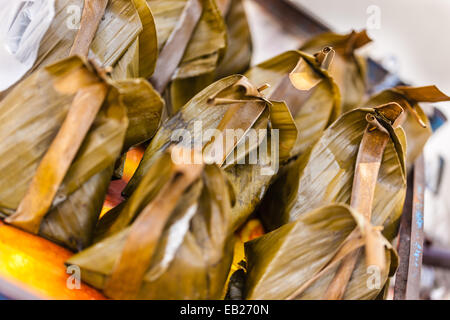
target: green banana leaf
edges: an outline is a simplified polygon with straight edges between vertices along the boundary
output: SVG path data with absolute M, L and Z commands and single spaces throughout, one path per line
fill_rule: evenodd
M 216 80 L 232 74 L 243 74 L 248 68 L 250 64 L 252 53 L 252 39 L 243 2 L 242 0 L 230 0 L 228 6 L 222 14 L 224 15 L 228 34 L 227 48 L 223 59 L 216 71 Z
M 139 78 L 137 77 L 148 78 L 153 74 L 155 68 L 158 55 L 158 46 L 156 28 L 155 22 L 149 6 L 146 0 L 131 0 L 140 19 L 142 30 L 133 42 L 129 46 L 115 65 L 112 74 L 112 79 L 116 79 Z M 101 31 L 100 26 L 98 32 Z M 92 50 L 96 50 L 94 46 Z M 109 39 L 114 39 L 114 35 L 113 37 Z
M 333 204 L 304 213 L 296 220 L 245 244 L 245 251 L 247 261 L 245 283 L 242 294 L 245 299 L 322 299 L 326 290 L 339 265 L 338 253 L 351 232 L 357 227 L 358 213 L 345 204 Z M 372 286 L 368 286 L 373 275 L 366 267 L 365 255 L 361 256 L 349 282 L 343 298 L 351 300 L 356 299 L 374 299 L 382 289 L 388 278 L 395 272 L 397 265 L 397 257 L 394 251 L 387 241 L 380 237 L 380 241 L 385 244 L 386 266 L 378 275 L 378 282 Z M 361 246 L 363 241 L 358 241 L 357 245 Z
M 153 88 L 149 82 L 141 78 L 134 78 L 136 79 L 120 80 L 116 81 L 115 84 L 119 90 L 123 98 L 123 102 L 127 107 L 127 116 L 129 120 L 129 124 L 124 141 L 123 151 L 127 151 L 132 147 L 140 144 L 151 139 L 156 132 L 160 124 L 165 103 L 161 97 Z
M 308 152 L 284 167 L 285 171 L 278 181 L 271 186 L 261 206 L 261 212 L 266 223 L 274 231 L 245 244 L 247 273 L 243 296 L 248 299 L 322 299 L 330 296 L 328 290 L 335 290 L 335 280 L 346 282 L 342 292 L 343 299 L 373 299 L 379 296 L 389 277 L 394 273 L 397 266 L 397 256 L 389 242 L 395 236 L 406 192 L 405 167 L 405 137 L 401 127 L 397 127 L 402 110 L 399 105 L 390 103 L 373 109 L 356 109 L 343 115 L 325 131 L 320 139 Z M 378 267 L 378 284 L 372 287 L 367 285 L 372 275 L 368 267 Z M 385 138 L 368 138 L 373 130 L 379 130 Z M 373 161 L 379 161 L 379 170 L 371 174 Z M 385 251 L 378 251 L 382 259 L 375 262 L 373 254 L 379 248 Z M 369 119 L 376 120 L 379 127 L 369 128 Z M 347 276 L 341 271 L 347 269 L 351 271 Z M 381 235 L 379 226 L 384 227 Z M 363 146 L 363 133 L 366 140 Z M 363 244 L 367 249 L 361 251 Z M 363 196 L 366 200 L 356 199 Z M 351 208 L 345 203 L 351 203 Z
M 346 112 L 355 108 L 362 103 L 367 88 L 366 81 L 367 72 L 366 68 L 366 60 L 354 53 L 356 50 L 365 45 L 371 41 L 365 30 L 358 32 L 352 31 L 351 33 L 343 35 L 334 33 L 324 33 L 312 38 L 302 45 L 300 50 L 311 54 L 326 46 L 330 46 L 337 52 L 333 63 L 329 71 L 336 82 L 341 92 L 342 98 L 342 111 Z
M 337 203 L 349 203 L 352 190 L 352 182 L 358 150 L 367 122 L 365 118 L 368 113 L 373 115 L 389 129 L 391 139 L 387 143 L 377 181 L 372 210 L 372 223 L 377 226 L 384 225 L 384 233 L 388 240 L 392 240 L 403 205 L 406 189 L 405 167 L 406 141 L 402 127 L 394 129 L 387 123 L 380 109 L 364 108 L 351 111 L 346 113 L 337 119 L 329 128 L 325 130 L 320 138 L 307 152 L 293 160 L 281 169 L 279 177 L 275 183 L 271 185 L 261 205 L 260 215 L 267 230 L 273 230 L 289 222 L 294 221 L 303 214 L 317 208 Z
M 89 64 L 77 56 L 73 56 L 37 71 L 15 87 L 0 104 L 1 132 L 5 139 L 0 148 L 1 159 L 0 166 L 1 178 L 3 187 L 0 191 L 0 210 L 10 223 L 60 243 L 71 249 L 78 250 L 89 245 L 103 202 L 116 160 L 122 151 L 128 124 L 125 102 L 133 105 L 135 92 L 125 80 L 119 85 L 101 75 Z M 97 84 L 109 86 L 106 97 L 97 114 L 93 114 L 92 124 L 88 127 L 85 136 L 79 131 L 72 136 L 82 139 L 79 146 L 71 145 L 64 152 L 55 147 L 56 139 L 71 139 L 71 136 L 61 136 L 62 128 L 67 125 L 66 118 L 73 112 L 79 92 Z M 39 218 L 33 217 L 33 223 L 23 223 L 14 218 L 17 210 L 32 189 L 48 183 L 55 192 L 51 194 L 44 193 L 33 200 L 37 207 L 46 207 L 43 203 L 44 199 L 50 200 L 48 209 L 41 213 L 45 216 Z M 44 159 L 49 156 L 50 149 L 56 152 L 56 163 L 51 163 L 51 168 L 43 169 Z M 75 153 L 66 170 L 59 166 L 60 159 L 67 156 L 68 151 Z M 150 95 L 153 91 L 149 85 L 145 86 L 142 80 L 136 80 L 140 85 L 141 95 Z M 36 180 L 38 172 L 44 172 L 50 176 L 44 180 Z M 61 182 L 53 179 L 52 172 L 61 178 Z
M 159 124 L 159 120 L 164 106 L 164 102 L 157 92 L 152 89 L 150 83 L 143 84 L 139 79 L 134 85 L 127 79 L 140 77 L 147 78 L 152 74 L 157 60 L 158 50 L 155 25 L 150 9 L 145 0 L 110 0 L 90 46 L 89 58 L 96 62 L 100 67 L 112 67 L 111 75 L 114 80 L 124 80 L 125 90 L 136 90 L 132 94 L 136 97 L 133 103 L 128 104 L 128 116 L 131 125 L 127 133 L 125 148 L 149 140 L 152 136 Z M 55 0 L 55 17 L 50 27 L 41 42 L 36 62 L 28 74 L 32 72 L 69 56 L 77 34 L 78 28 L 70 10 L 71 7 L 84 8 L 84 0 Z M 143 90 L 141 97 L 137 96 L 139 90 Z M 69 27 L 69 23 L 74 27 Z
M 218 63 L 224 54 L 226 46 L 226 26 L 214 0 L 202 0 L 203 12 L 190 40 L 180 64 L 176 70 L 173 77 L 175 79 L 181 79 L 190 78 L 214 71 Z M 157 26 L 158 26 L 158 16 L 154 15 Z M 150 7 L 152 7 L 152 1 L 149 1 Z
M 249 69 L 244 75 L 257 86 L 265 84 L 271 85 L 264 92 L 267 98 L 285 102 L 289 108 L 299 129 L 298 140 L 292 152 L 293 156 L 303 153 L 306 149 L 318 139 L 323 131 L 334 121 L 341 112 L 340 97 L 339 89 L 333 79 L 325 68 L 315 57 L 300 51 L 288 51 L 255 66 Z M 301 91 L 294 87 L 289 78 L 298 64 L 302 68 L 299 74 L 300 79 L 306 79 Z
M 139 54 L 136 61 L 142 73 L 135 75 L 145 77 L 152 73 L 156 59 L 156 40 L 153 32 L 154 26 L 151 22 L 151 12 L 145 13 L 143 0 L 109 0 L 104 16 L 99 25 L 95 36 L 90 47 L 89 58 L 94 60 L 101 66 L 107 66 L 114 67 L 131 46 L 138 40 L 139 46 Z M 41 42 L 37 59 L 31 72 L 40 67 L 44 67 L 68 56 L 75 39 L 78 29 L 71 12 L 66 9 L 70 6 L 84 8 L 84 0 L 55 0 L 55 17 L 49 29 Z M 65 27 L 69 22 L 73 24 L 73 28 Z
M 197 93 L 205 87 L 213 82 L 216 69 L 225 54 L 227 38 L 225 23 L 217 6 L 215 0 L 200 0 L 203 9 L 202 14 L 196 26 L 186 47 L 178 48 L 176 50 L 183 50 L 184 54 L 176 67 L 170 79 L 172 80 L 167 89 L 166 96 L 168 115 L 170 116 L 174 114 Z M 157 33 L 158 45 L 160 52 L 173 32 L 177 32 L 176 26 L 188 0 L 156 0 L 154 1 L 147 1 L 152 11 L 155 21 Z
M 231 224 L 234 229 L 247 219 L 261 199 L 268 184 L 276 172 L 270 172 L 271 162 L 282 162 L 288 159 L 292 148 L 297 138 L 297 130 L 288 109 L 284 103 L 270 102 L 263 98 L 257 89 L 247 82 L 246 78 L 240 75 L 235 75 L 217 81 L 200 92 L 173 117 L 164 122 L 150 143 L 136 172 L 123 192 L 125 196 L 134 198 L 133 192 L 140 192 L 137 187 L 145 175 L 152 167 L 155 161 L 171 144 L 178 143 L 188 148 L 195 148 L 205 150 L 205 154 L 211 140 L 207 132 L 216 129 L 223 134 L 229 129 L 234 129 L 238 132 L 237 139 L 224 153 L 225 157 L 216 162 L 224 168 L 225 172 L 237 194 L 237 202 L 231 213 Z M 99 229 L 108 236 L 126 227 L 128 222 L 122 224 L 120 218 L 108 218 L 109 213 L 99 221 Z M 255 162 L 250 161 L 250 153 L 262 145 L 266 146 L 269 152 L 260 152 L 261 156 Z M 272 131 L 267 129 L 270 122 L 272 129 L 278 129 L 279 134 L 276 138 L 272 136 Z M 110 219 L 118 221 L 114 229 L 102 227 L 111 223 Z M 249 129 L 255 129 L 261 136 L 254 139 L 249 135 L 255 131 Z M 271 145 L 277 146 L 279 141 L 278 153 L 272 152 Z M 189 139 L 180 141 L 181 137 L 180 132 L 187 135 Z M 265 169 L 268 174 L 261 174 Z
M 427 141 L 432 134 L 430 122 L 428 118 L 419 104 L 419 102 L 434 102 L 449 101 L 450 97 L 441 92 L 436 86 L 416 87 L 404 87 L 403 86 L 385 90 L 373 96 L 361 105 L 364 107 L 371 107 L 389 102 L 396 102 L 401 105 L 403 109 L 408 111 L 402 125 L 405 131 L 407 143 L 406 162 L 408 169 L 411 168 L 414 162 L 421 153 Z
M 229 218 L 233 195 L 229 193 L 230 189 L 222 172 L 216 165 L 178 165 L 172 161 L 170 150 L 161 155 L 138 187 L 140 192 L 128 201 L 125 208 L 127 217 L 138 216 L 130 226 L 70 258 L 66 265 L 78 265 L 81 269 L 82 280 L 105 292 L 109 297 L 123 299 L 223 299 L 225 284 L 233 256 L 233 235 L 230 231 Z M 141 238 L 133 238 L 133 233 L 138 233 L 139 229 L 148 234 L 149 229 L 160 234 L 145 242 L 145 251 L 151 259 L 141 264 L 138 247 L 144 245 Z M 124 271 L 124 275 L 135 274 L 139 269 L 140 276 L 137 282 L 129 281 L 115 275 L 119 269 Z M 184 179 L 194 171 L 199 172 L 177 192 L 177 181 Z M 130 259 L 125 259 L 127 250 L 133 253 Z M 167 212 L 158 209 L 167 205 Z M 131 282 L 136 284 L 133 290 L 129 287 Z M 123 290 L 116 282 L 122 282 Z M 148 213 L 147 220 L 143 217 Z M 118 268 L 122 264 L 123 269 Z

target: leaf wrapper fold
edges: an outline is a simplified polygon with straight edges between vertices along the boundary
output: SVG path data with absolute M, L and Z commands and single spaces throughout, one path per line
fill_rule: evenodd
M 414 87 L 410 87 L 400 86 L 380 92 L 363 103 L 362 107 L 372 107 L 390 102 L 397 102 L 406 112 L 402 119 L 401 124 L 405 132 L 407 142 L 406 161 L 408 170 L 411 168 L 414 162 L 421 153 L 427 141 L 431 135 L 431 126 L 428 118 L 419 104 L 421 102 L 434 102 L 449 101 L 450 97 L 441 92 L 436 86 Z
M 227 34 L 225 22 L 216 4 L 215 0 L 199 0 L 203 8 L 201 16 L 191 36 L 189 41 L 183 50 L 184 54 L 171 75 L 171 82 L 168 87 L 165 95 L 167 103 L 169 116 L 173 115 L 195 95 L 208 85 L 214 81 L 215 70 L 222 60 L 226 51 L 227 45 Z M 158 19 L 163 19 L 162 23 L 163 29 L 158 33 L 158 37 L 162 34 L 158 42 L 166 43 L 167 39 L 165 35 L 172 26 L 166 22 L 167 18 L 166 11 L 162 11 L 163 15 L 159 16 L 155 13 L 155 18 L 158 29 Z M 170 38 L 174 31 L 171 30 Z M 153 4 L 157 6 L 157 1 Z M 152 5 L 152 1 L 148 4 Z
M 227 29 L 227 45 L 225 55 L 217 69 L 215 77 L 218 79 L 234 74 L 243 74 L 248 68 L 250 64 L 252 53 L 252 42 L 251 35 L 244 6 L 242 0 L 225 0 L 227 1 L 217 1 L 219 7 L 221 3 L 225 8 L 225 22 Z
M 354 52 L 371 41 L 365 30 L 358 32 L 353 31 L 348 34 L 342 35 L 334 33 L 324 33 L 312 38 L 302 45 L 300 50 L 311 54 L 321 49 L 326 46 L 332 47 L 336 52 L 334 59 L 329 71 L 340 89 L 342 97 L 342 111 L 346 112 L 357 107 L 362 103 L 366 90 L 366 78 L 367 74 L 366 65 L 366 60 L 359 56 Z
M 347 241 L 350 234 L 357 228 L 358 213 L 345 204 L 334 204 L 316 209 L 304 214 L 296 220 L 245 244 L 245 249 L 247 264 L 247 275 L 244 290 L 244 298 L 249 299 L 322 299 L 329 283 L 335 274 L 339 262 L 350 253 L 364 245 L 362 238 L 357 238 L 353 241 Z M 366 286 L 370 276 L 366 271 L 365 255 L 361 255 L 345 292 L 344 299 L 374 299 L 381 289 L 370 289 Z M 395 264 L 395 254 L 389 244 L 385 252 L 387 265 Z M 389 274 L 386 267 L 380 274 L 380 282 L 384 284 Z
M 288 51 L 249 69 L 245 74 L 257 87 L 267 83 L 270 87 L 264 90 L 265 96 L 269 99 L 284 101 L 289 108 L 299 131 L 297 142 L 292 150 L 291 156 L 296 156 L 306 151 L 311 144 L 315 143 L 322 133 L 337 117 L 341 111 L 340 92 L 335 82 L 328 72 L 315 57 L 300 51 Z M 300 87 L 300 81 L 303 91 L 296 90 L 293 83 Z
M 297 130 L 288 109 L 284 103 L 270 102 L 264 99 L 257 89 L 242 76 L 236 75 L 220 80 L 209 86 L 199 93 L 188 103 L 175 116 L 163 123 L 148 147 L 140 164 L 135 174 L 124 191 L 124 195 L 131 196 L 140 181 L 159 155 L 172 144 L 179 144 L 185 147 L 203 151 L 204 157 L 214 153 L 217 147 L 223 146 L 221 159 L 212 158 L 212 160 L 222 166 L 238 195 L 237 203 L 232 212 L 232 225 L 237 227 L 252 213 L 262 197 L 262 191 L 271 180 L 274 173 L 265 175 L 261 174 L 262 170 L 270 169 L 271 162 L 278 162 L 288 157 L 291 149 L 297 137 Z M 279 129 L 280 134 L 278 138 L 283 140 L 279 154 L 271 153 L 271 135 L 268 129 L 269 120 L 273 128 Z M 267 147 L 264 157 L 251 162 L 252 152 L 259 148 L 262 143 Z M 235 135 L 231 138 L 226 136 L 228 128 Z M 226 139 L 230 144 L 220 143 Z M 215 143 L 210 143 L 213 136 Z
M 367 108 L 354 110 L 343 115 L 328 128 L 323 133 L 319 140 L 306 152 L 283 167 L 277 180 L 270 188 L 262 204 L 261 216 L 267 229 L 273 230 L 288 222 L 296 220 L 303 213 L 322 206 L 335 203 L 350 203 L 352 181 L 354 173 L 357 154 L 364 131 L 367 125 L 366 116 L 371 114 L 388 129 L 390 136 L 383 157 L 376 185 L 373 205 L 371 222 L 375 225 L 384 225 L 385 231 L 390 230 L 397 221 L 401 213 L 406 188 L 405 167 L 405 153 L 406 149 L 403 130 L 399 127 L 395 129 L 386 122 L 388 111 L 384 109 L 371 109 Z M 393 235 L 385 235 L 391 240 Z M 387 199 L 386 194 L 390 195 Z

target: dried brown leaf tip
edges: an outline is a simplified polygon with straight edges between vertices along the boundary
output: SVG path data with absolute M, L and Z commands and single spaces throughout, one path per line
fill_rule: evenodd
M 365 30 L 359 32 L 353 31 L 347 34 L 324 33 L 312 38 L 302 45 L 300 50 L 312 54 L 320 50 L 325 47 L 332 47 L 335 52 L 333 62 L 327 69 L 339 87 L 342 97 L 342 106 L 343 112 L 351 110 L 359 106 L 363 100 L 367 90 L 366 79 L 366 75 L 367 71 L 365 58 L 358 55 L 355 51 L 371 41 Z
M 303 58 L 300 58 L 296 66 L 289 74 L 289 78 L 292 84 L 296 89 L 301 90 L 310 90 L 322 81 L 324 77 L 315 69 L 320 69 L 327 70 L 331 64 L 333 60 L 335 52 L 331 47 L 326 47 L 319 52 L 314 54 L 315 61 L 308 61 Z M 315 66 L 310 66 L 311 62 L 315 64 Z
M 319 52 L 314 54 L 314 56 L 316 59 L 318 65 L 323 69 L 327 70 L 331 64 L 333 60 L 335 53 L 334 49 L 331 47 L 326 47 Z
M 431 135 L 431 127 L 427 116 L 420 105 L 423 102 L 437 103 L 443 101 L 449 101 L 450 97 L 445 94 L 435 86 L 414 87 L 404 86 L 401 86 L 388 89 L 376 94 L 363 103 L 361 107 L 373 107 L 391 102 L 396 102 L 405 110 L 404 114 L 397 120 L 405 132 L 407 143 L 407 147 L 406 158 L 407 166 L 409 169 L 420 154 L 426 142 Z

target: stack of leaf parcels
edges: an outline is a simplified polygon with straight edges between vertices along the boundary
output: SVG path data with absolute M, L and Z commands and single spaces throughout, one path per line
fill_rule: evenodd
M 383 296 L 399 261 L 391 244 L 397 232 L 406 192 L 407 174 L 431 134 L 429 120 L 418 103 L 450 100 L 435 87 L 394 87 L 368 98 L 365 61 L 354 52 L 370 41 L 365 31 L 341 35 L 327 33 L 313 38 L 296 51 L 288 51 L 250 68 L 251 38 L 242 0 L 55 0 L 55 17 L 40 41 L 36 60 L 22 80 L 0 95 L 0 213 L 5 222 L 56 242 L 74 251 L 82 250 L 66 262 L 81 267 L 82 280 L 102 291 L 108 298 L 123 299 L 372 299 Z M 138 145 L 146 149 L 140 164 L 123 191 L 124 201 L 99 218 L 110 181 L 121 176 L 127 150 Z M 251 219 L 260 219 L 268 233 L 246 242 L 242 261 L 233 263 L 235 234 Z M 65 28 L 71 5 L 83 8 L 79 28 Z M 377 273 L 372 286 L 370 276 Z

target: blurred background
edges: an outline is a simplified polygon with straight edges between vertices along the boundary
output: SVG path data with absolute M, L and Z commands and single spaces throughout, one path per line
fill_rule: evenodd
M 450 1 L 446 0 L 297 0 L 282 0 L 288 5 L 280 5 L 279 0 L 246 0 L 245 4 L 254 43 L 254 54 L 252 64 L 256 64 L 286 50 L 298 48 L 312 33 L 316 33 L 323 29 L 329 29 L 344 34 L 354 30 L 366 29 L 373 42 L 362 48 L 358 53 L 369 57 L 390 73 L 384 80 L 385 84 L 401 82 L 415 86 L 435 85 L 445 93 L 450 95 L 450 39 L 448 35 L 450 28 Z M 422 269 L 420 297 L 424 299 L 450 299 L 450 147 L 450 125 L 446 122 L 436 130 L 424 149 L 426 185 L 425 198 L 425 242 L 424 265 Z M 435 108 L 439 109 L 448 119 L 450 115 L 450 103 L 445 102 L 431 105 L 421 104 L 429 115 Z M 312 24 L 292 13 L 292 8 L 298 9 L 315 20 Z M 281 16 L 277 12 L 281 7 L 285 9 Z M 302 23 L 295 23 L 300 18 Z M 316 24 L 321 25 L 318 30 Z

